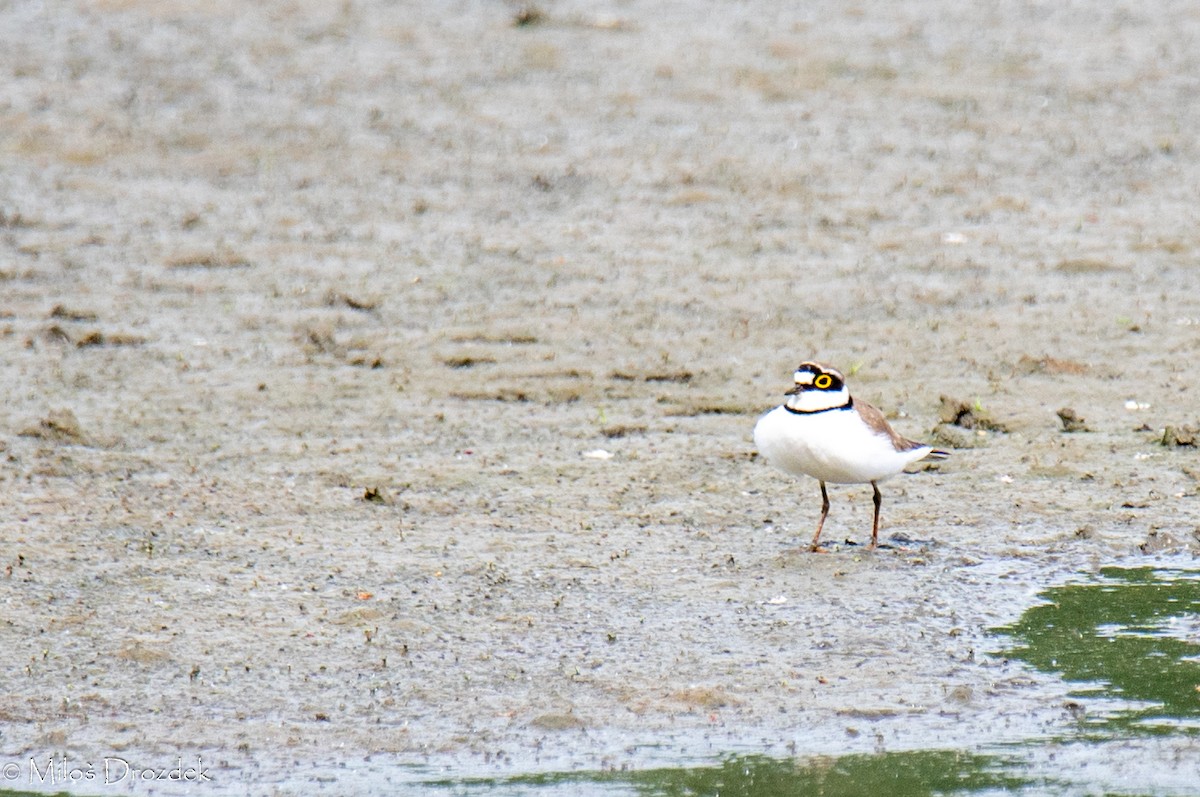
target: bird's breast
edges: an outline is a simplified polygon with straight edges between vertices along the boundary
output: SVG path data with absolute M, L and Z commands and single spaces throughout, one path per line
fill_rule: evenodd
M 755 444 L 761 454 L 771 465 L 794 475 L 805 475 L 832 483 L 859 483 L 879 480 L 900 472 L 913 457 L 896 451 L 889 437 L 875 432 L 851 409 L 837 409 L 801 415 L 779 407 L 765 414 L 756 425 L 754 432 Z

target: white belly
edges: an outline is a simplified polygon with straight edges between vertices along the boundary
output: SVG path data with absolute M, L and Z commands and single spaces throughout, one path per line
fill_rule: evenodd
M 795 414 L 781 406 L 761 417 L 754 430 L 754 442 L 760 453 L 771 465 L 793 475 L 806 475 L 829 483 L 862 483 L 881 480 L 899 473 L 907 465 L 924 457 L 931 450 L 928 446 L 897 453 L 889 436 L 874 433 L 853 410 L 833 410 L 809 414 Z

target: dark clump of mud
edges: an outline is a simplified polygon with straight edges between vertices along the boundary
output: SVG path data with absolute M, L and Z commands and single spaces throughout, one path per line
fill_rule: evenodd
M 1160 443 L 1166 447 L 1175 447 L 1179 446 L 1196 447 L 1200 436 L 1200 426 L 1184 425 L 1180 426 L 1169 426 L 1165 427 Z
M 1084 418 L 1079 415 L 1073 408 L 1067 407 L 1059 409 L 1056 414 L 1062 425 L 1063 431 L 1068 432 L 1083 432 L 1090 431 Z

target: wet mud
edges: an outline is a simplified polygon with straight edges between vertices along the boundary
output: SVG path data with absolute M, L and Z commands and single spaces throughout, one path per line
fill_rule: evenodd
M 1189 566 L 1200 546 L 1200 465 L 1194 444 L 1200 323 L 1198 16 L 1190 3 L 1050 6 L 738 3 L 712 15 L 686 3 L 330 3 L 192 4 L 109 0 L 0 7 L 0 380 L 0 537 L 0 751 L 26 789 L 31 759 L 97 764 L 113 755 L 150 769 L 201 756 L 215 777 L 205 793 L 387 792 L 397 782 L 679 766 L 728 754 L 778 758 L 934 751 L 1054 736 L 1077 726 L 1070 683 L 1000 651 L 989 629 L 1013 625 L 1044 591 L 1111 566 Z M 883 482 L 882 548 L 869 553 L 870 487 L 832 487 L 825 555 L 805 552 L 821 504 L 816 482 L 787 479 L 756 457 L 749 435 L 758 416 L 780 402 L 797 362 L 827 360 L 904 435 L 954 450 L 945 463 Z

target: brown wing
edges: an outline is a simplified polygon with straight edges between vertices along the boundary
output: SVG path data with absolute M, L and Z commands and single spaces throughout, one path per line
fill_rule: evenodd
M 890 425 L 881 411 L 867 402 L 855 400 L 853 405 L 858 411 L 860 416 L 872 431 L 879 434 L 888 436 L 898 452 L 910 451 L 919 448 L 926 447 L 926 444 L 908 439 L 897 433 Z

